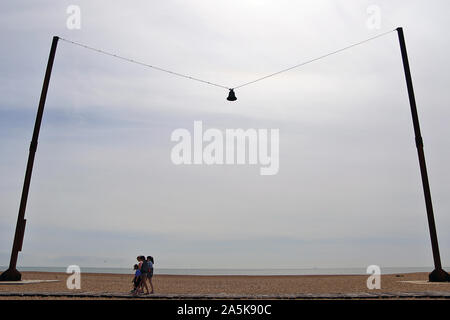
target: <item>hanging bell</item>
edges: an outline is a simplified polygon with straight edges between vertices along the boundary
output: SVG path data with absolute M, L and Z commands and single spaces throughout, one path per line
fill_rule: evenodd
M 236 97 L 233 89 L 230 89 L 229 94 L 227 98 L 228 101 L 234 101 L 238 99 Z

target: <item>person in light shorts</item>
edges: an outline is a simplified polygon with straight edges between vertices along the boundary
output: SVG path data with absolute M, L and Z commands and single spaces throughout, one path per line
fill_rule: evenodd
M 146 294 L 149 294 L 149 290 L 147 284 L 147 277 L 149 270 L 148 264 L 146 259 L 145 256 L 138 256 L 137 259 L 139 262 L 139 269 L 141 273 L 141 282 L 140 287 L 143 293 L 143 291 L 144 286 L 146 290 Z
M 152 282 L 153 273 L 154 269 L 153 264 L 154 266 L 154 260 L 152 256 L 147 256 L 147 262 L 149 269 L 149 271 L 147 275 L 147 280 L 148 278 L 151 288 L 151 292 L 149 293 L 153 294 L 154 292 L 154 288 Z

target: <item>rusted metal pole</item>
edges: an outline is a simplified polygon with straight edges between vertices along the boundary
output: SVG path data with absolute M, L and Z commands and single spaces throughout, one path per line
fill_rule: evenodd
M 9 268 L 0 275 L 0 281 L 21 281 L 21 273 L 16 269 L 18 254 L 22 249 L 26 222 L 25 215 L 27 201 L 31 179 L 35 155 L 38 143 L 38 139 L 47 93 L 51 75 L 54 60 L 59 37 L 55 36 L 53 38 L 47 66 L 40 98 L 35 124 L 32 139 L 29 150 L 29 154 L 24 181 L 15 234 L 10 261 Z
M 415 136 L 415 140 L 418 154 L 420 168 L 426 207 L 429 228 L 434 262 L 435 270 L 429 274 L 429 282 L 439 282 L 450 281 L 450 276 L 442 269 L 437 236 L 430 189 L 423 147 L 423 141 L 419 124 L 415 98 L 412 81 L 403 30 L 400 26 L 397 30 L 401 52 L 404 70 L 408 92 L 410 105 Z

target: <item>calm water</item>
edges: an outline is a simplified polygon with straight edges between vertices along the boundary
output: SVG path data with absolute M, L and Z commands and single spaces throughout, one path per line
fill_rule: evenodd
M 191 269 L 175 268 L 155 268 L 154 274 L 181 275 L 346 275 L 355 274 L 366 275 L 366 268 L 309 268 L 287 269 L 207 269 L 195 268 Z M 430 272 L 434 269 L 431 267 L 381 267 L 381 274 L 395 274 L 419 272 Z M 132 274 L 133 270 L 126 268 L 104 268 L 82 267 L 81 265 L 81 272 L 92 273 Z M 66 267 L 19 267 L 18 271 L 62 272 L 66 272 Z M 5 267 L 0 267 L 0 270 L 8 269 Z M 444 270 L 450 270 L 450 268 L 444 268 Z

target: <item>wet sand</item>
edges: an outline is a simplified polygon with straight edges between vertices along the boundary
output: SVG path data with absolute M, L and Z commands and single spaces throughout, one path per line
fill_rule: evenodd
M 450 292 L 450 283 L 429 284 L 418 284 L 403 282 L 401 281 L 427 281 L 428 273 L 411 273 L 405 274 L 381 275 L 381 289 L 371 290 L 367 288 L 366 282 L 369 275 L 334 275 L 270 276 L 202 276 L 180 275 L 156 275 L 152 278 L 156 294 L 219 294 L 242 295 L 275 295 L 298 294 L 353 293 L 426 292 Z M 60 293 L 65 292 L 128 293 L 132 287 L 132 275 L 114 274 L 103 274 L 85 273 L 81 274 L 81 290 L 69 290 L 66 285 L 68 274 L 62 273 L 38 272 L 22 272 L 22 280 L 61 280 L 57 282 L 17 285 L 0 285 L 0 292 L 29 292 Z

